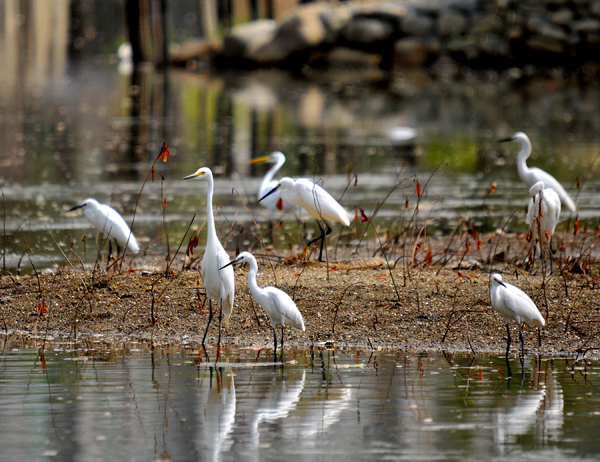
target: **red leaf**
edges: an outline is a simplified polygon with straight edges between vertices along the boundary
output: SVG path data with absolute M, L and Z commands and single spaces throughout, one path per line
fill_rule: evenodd
M 467 239 L 465 243 L 466 251 L 468 252 L 470 249 L 470 243 L 468 239 Z
M 43 299 L 41 303 L 41 305 L 36 305 L 36 307 L 35 308 L 39 316 L 44 316 L 46 315 L 48 310 L 47 309 L 45 306 L 45 300 Z
M 482 239 L 478 238 L 476 246 L 478 250 L 481 250 L 482 245 L 481 240 Z
M 576 185 L 577 189 L 580 189 L 580 182 L 578 178 L 577 177 Z
M 408 209 L 409 207 L 409 202 L 408 198 L 406 198 L 405 203 L 405 209 Z
M 381 280 L 383 280 L 387 279 L 387 276 L 380 276 L 375 279 Z
M 166 196 L 163 201 L 163 207 L 166 208 L 167 204 Z
M 369 221 L 369 219 L 362 208 L 359 208 L 361 215 L 361 222 L 365 222 Z
M 424 260 L 425 266 L 431 266 L 432 264 L 432 247 L 430 246 L 429 245 L 427 253 Z
M 167 158 L 170 153 L 169 148 L 166 142 L 164 142 L 159 155 L 157 159 L 161 159 L 162 157 L 163 162 L 167 162 Z
M 190 256 L 193 255 L 194 249 L 199 244 L 199 240 L 197 236 L 191 237 L 188 243 L 188 246 L 186 254 Z
M 152 171 L 152 181 L 154 184 L 155 178 L 155 168 L 153 164 L 152 168 L 151 173 Z
M 417 181 L 416 184 L 416 189 L 417 197 L 420 198 L 421 194 L 421 186 L 419 181 Z
M 574 223 L 574 236 L 576 236 L 578 232 L 579 226 L 578 221 L 578 217 L 576 217 Z
M 357 185 L 358 179 L 357 174 L 355 174 L 355 178 L 354 187 L 358 186 Z
M 354 221 L 357 222 L 358 220 L 358 210 L 359 209 L 355 208 L 355 216 Z
M 278 210 L 282 211 L 283 209 L 283 202 L 282 198 L 279 198 L 276 203 L 276 206 Z

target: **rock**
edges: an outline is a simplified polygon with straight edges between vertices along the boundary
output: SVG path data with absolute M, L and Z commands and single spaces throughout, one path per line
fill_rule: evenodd
M 406 37 L 395 42 L 394 50 L 395 54 L 395 62 L 400 65 L 407 66 L 421 66 L 426 63 L 430 55 L 430 49 L 427 44 L 423 39 L 412 37 Z
M 593 15 L 598 16 L 600 16 L 600 0 L 595 0 L 597 1 L 593 1 L 590 6 L 590 11 Z
M 600 20 L 591 18 L 589 19 L 583 19 L 575 22 L 573 26 L 573 31 L 577 33 L 581 33 L 590 34 L 600 33 Z
M 201 39 L 192 39 L 180 44 L 171 46 L 169 49 L 169 58 L 172 63 L 178 64 L 182 63 L 184 64 L 192 60 L 209 58 L 220 50 L 220 45 L 218 42 Z
M 550 21 L 554 24 L 562 26 L 569 26 L 574 18 L 574 14 L 572 10 L 568 8 L 563 8 L 555 12 L 550 16 Z
M 404 17 L 407 13 L 407 9 L 404 4 L 397 2 L 384 2 L 380 3 L 362 5 L 354 9 L 354 19 L 363 18 L 379 19 L 388 22 L 395 28 L 400 28 Z
M 402 20 L 401 31 L 406 35 L 421 37 L 432 35 L 435 25 L 435 21 L 431 17 L 409 10 Z
M 552 53 L 563 53 L 565 50 L 564 44 L 559 41 L 537 35 L 529 38 L 526 42 L 526 46 L 532 50 L 537 51 L 542 51 Z
M 364 51 L 355 50 L 343 47 L 336 47 L 327 54 L 326 59 L 328 65 L 350 66 L 354 68 L 366 66 L 378 66 L 382 60 L 382 56 L 379 54 L 363 52 Z
M 248 52 L 253 49 L 270 40 L 274 35 L 277 27 L 275 21 L 271 20 L 258 20 L 236 26 L 230 31 L 224 39 L 221 53 L 225 58 L 232 59 L 242 59 L 247 58 Z
M 364 18 L 359 17 L 352 20 L 342 31 L 342 37 L 349 42 L 352 42 L 360 44 L 372 44 L 390 39 L 395 30 L 390 23 L 376 19 Z
M 481 40 L 478 41 L 478 45 L 482 52 L 492 56 L 506 57 L 507 59 L 510 55 L 510 48 L 508 42 L 506 38 L 500 35 L 496 34 L 485 35 Z
M 468 27 L 468 20 L 464 15 L 456 11 L 449 10 L 441 13 L 441 14 L 437 22 L 437 32 L 440 37 L 449 37 L 457 35 L 461 35 L 465 33 Z

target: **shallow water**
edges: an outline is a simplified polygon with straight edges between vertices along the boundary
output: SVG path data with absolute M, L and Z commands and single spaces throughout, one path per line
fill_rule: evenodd
M 524 212 L 529 194 L 518 178 L 514 165 L 517 147 L 496 141 L 520 129 L 530 134 L 535 147 L 529 163 L 551 171 L 577 199 L 580 228 L 597 226 L 600 213 L 600 183 L 596 174 L 600 149 L 600 102 L 596 82 L 583 82 L 560 73 L 537 75 L 525 81 L 494 73 L 474 74 L 458 81 L 431 80 L 425 72 L 398 71 L 387 86 L 377 85 L 352 72 L 318 73 L 302 79 L 283 71 L 221 72 L 193 73 L 171 69 L 165 76 L 150 71 L 121 75 L 115 63 L 89 60 L 75 63 L 64 75 L 10 91 L 10 84 L 0 92 L 0 124 L 4 146 L 0 153 L 2 206 L 3 266 L 11 271 L 60 265 L 71 250 L 89 264 L 95 260 L 98 246 L 103 246 L 81 212 L 68 213 L 69 208 L 91 196 L 115 206 L 131 223 L 144 251 L 162 256 L 189 238 L 184 232 L 198 213 L 190 229 L 204 239 L 206 184 L 198 182 L 184 182 L 180 179 L 206 164 L 214 170 L 219 232 L 224 236 L 232 224 L 245 226 L 243 235 L 230 234 L 229 250 L 251 246 L 257 236 L 252 217 L 265 228 L 270 216 L 256 204 L 256 193 L 265 165 L 249 166 L 249 159 L 279 148 L 289 159 L 279 175 L 304 176 L 318 180 L 350 210 L 361 207 L 369 217 L 390 193 L 378 213 L 376 224 L 386 230 L 402 232 L 413 217 L 417 180 L 423 191 L 418 214 L 410 224 L 417 230 L 427 221 L 428 232 L 452 233 L 461 223 L 472 222 L 479 231 L 492 231 L 510 221 L 508 229 L 524 229 Z M 285 230 L 278 244 L 285 248 L 302 241 L 293 210 L 283 215 Z M 154 184 L 149 174 L 164 140 L 170 144 L 171 157 L 156 164 Z M 411 127 L 418 135 L 412 142 L 398 140 L 399 127 Z M 358 222 L 345 235 L 345 245 L 369 226 Z M 496 193 L 487 193 L 494 181 L 498 185 Z
M 146 344 L 128 340 L 110 346 L 99 335 L 78 345 L 53 341 L 42 356 L 29 343 L 13 337 L 5 338 L 0 364 L 0 429 L 2 436 L 0 451 L 5 460 L 163 460 L 328 460 L 341 456 L 345 460 L 515 460 L 551 460 L 595 459 L 600 451 L 597 435 L 600 428 L 599 362 L 527 356 L 523 375 L 517 358 L 509 360 L 514 377 L 508 381 L 505 359 L 497 356 L 432 355 L 403 352 L 356 350 L 288 350 L 283 367 L 272 362 L 271 350 L 225 348 L 220 363 L 197 363 L 191 344 L 182 350 L 158 341 L 150 352 Z

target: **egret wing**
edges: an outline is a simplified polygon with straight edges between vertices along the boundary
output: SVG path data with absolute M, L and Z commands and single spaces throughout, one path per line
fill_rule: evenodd
M 293 190 L 299 203 L 293 202 L 294 197 L 288 200 L 306 209 L 315 219 L 320 219 L 322 215 L 323 219 L 330 219 L 342 222 L 346 226 L 350 226 L 349 214 L 327 191 L 317 184 L 307 179 L 300 179 L 295 181 L 294 189 Z
M 302 316 L 294 302 L 288 294 L 280 290 L 273 287 L 267 287 L 264 289 L 268 292 L 269 298 L 273 299 L 279 312 L 278 316 L 282 324 L 290 326 L 301 331 L 305 331 L 304 323 Z
M 504 292 L 504 301 L 506 306 L 514 315 L 517 322 L 525 322 L 536 326 L 541 327 L 545 324 L 544 320 L 535 304 L 530 297 L 518 288 L 510 284 L 506 283 L 507 288 Z

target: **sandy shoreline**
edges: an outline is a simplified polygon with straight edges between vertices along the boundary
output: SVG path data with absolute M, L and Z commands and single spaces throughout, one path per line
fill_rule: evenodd
M 353 267 L 349 262 L 330 262 L 329 270 L 321 264 L 279 264 L 272 268 L 267 264 L 260 265 L 259 285 L 276 285 L 292 296 L 305 319 L 306 333 L 285 329 L 286 345 L 399 349 L 485 353 L 503 353 L 506 343 L 506 331 L 502 317 L 492 309 L 489 299 L 489 272 L 478 269 L 455 270 L 435 267 L 386 269 L 385 264 L 376 268 L 378 260 L 362 260 Z M 204 301 L 204 291 L 198 271 L 145 271 L 134 268 L 118 273 L 63 270 L 56 272 L 23 277 L 7 276 L 0 278 L 0 330 L 6 334 L 79 337 L 93 335 L 106 338 L 167 339 L 189 343 L 200 343 L 208 317 L 208 305 Z M 539 346 L 537 328 L 525 326 L 526 353 L 548 355 L 573 355 L 585 353 L 587 357 L 597 357 L 600 344 L 600 297 L 596 288 L 598 277 L 589 274 L 554 273 L 546 278 L 507 265 L 503 279 L 520 287 L 534 300 L 546 320 Z M 229 326 L 223 329 L 222 340 L 225 345 L 234 345 L 272 348 L 272 331 L 266 314 L 252 301 L 247 284 L 247 272 L 236 267 L 236 293 L 235 306 Z M 520 347 L 517 325 L 511 323 L 512 353 L 516 354 Z M 207 339 L 212 349 L 217 339 L 217 322 L 212 323 Z

